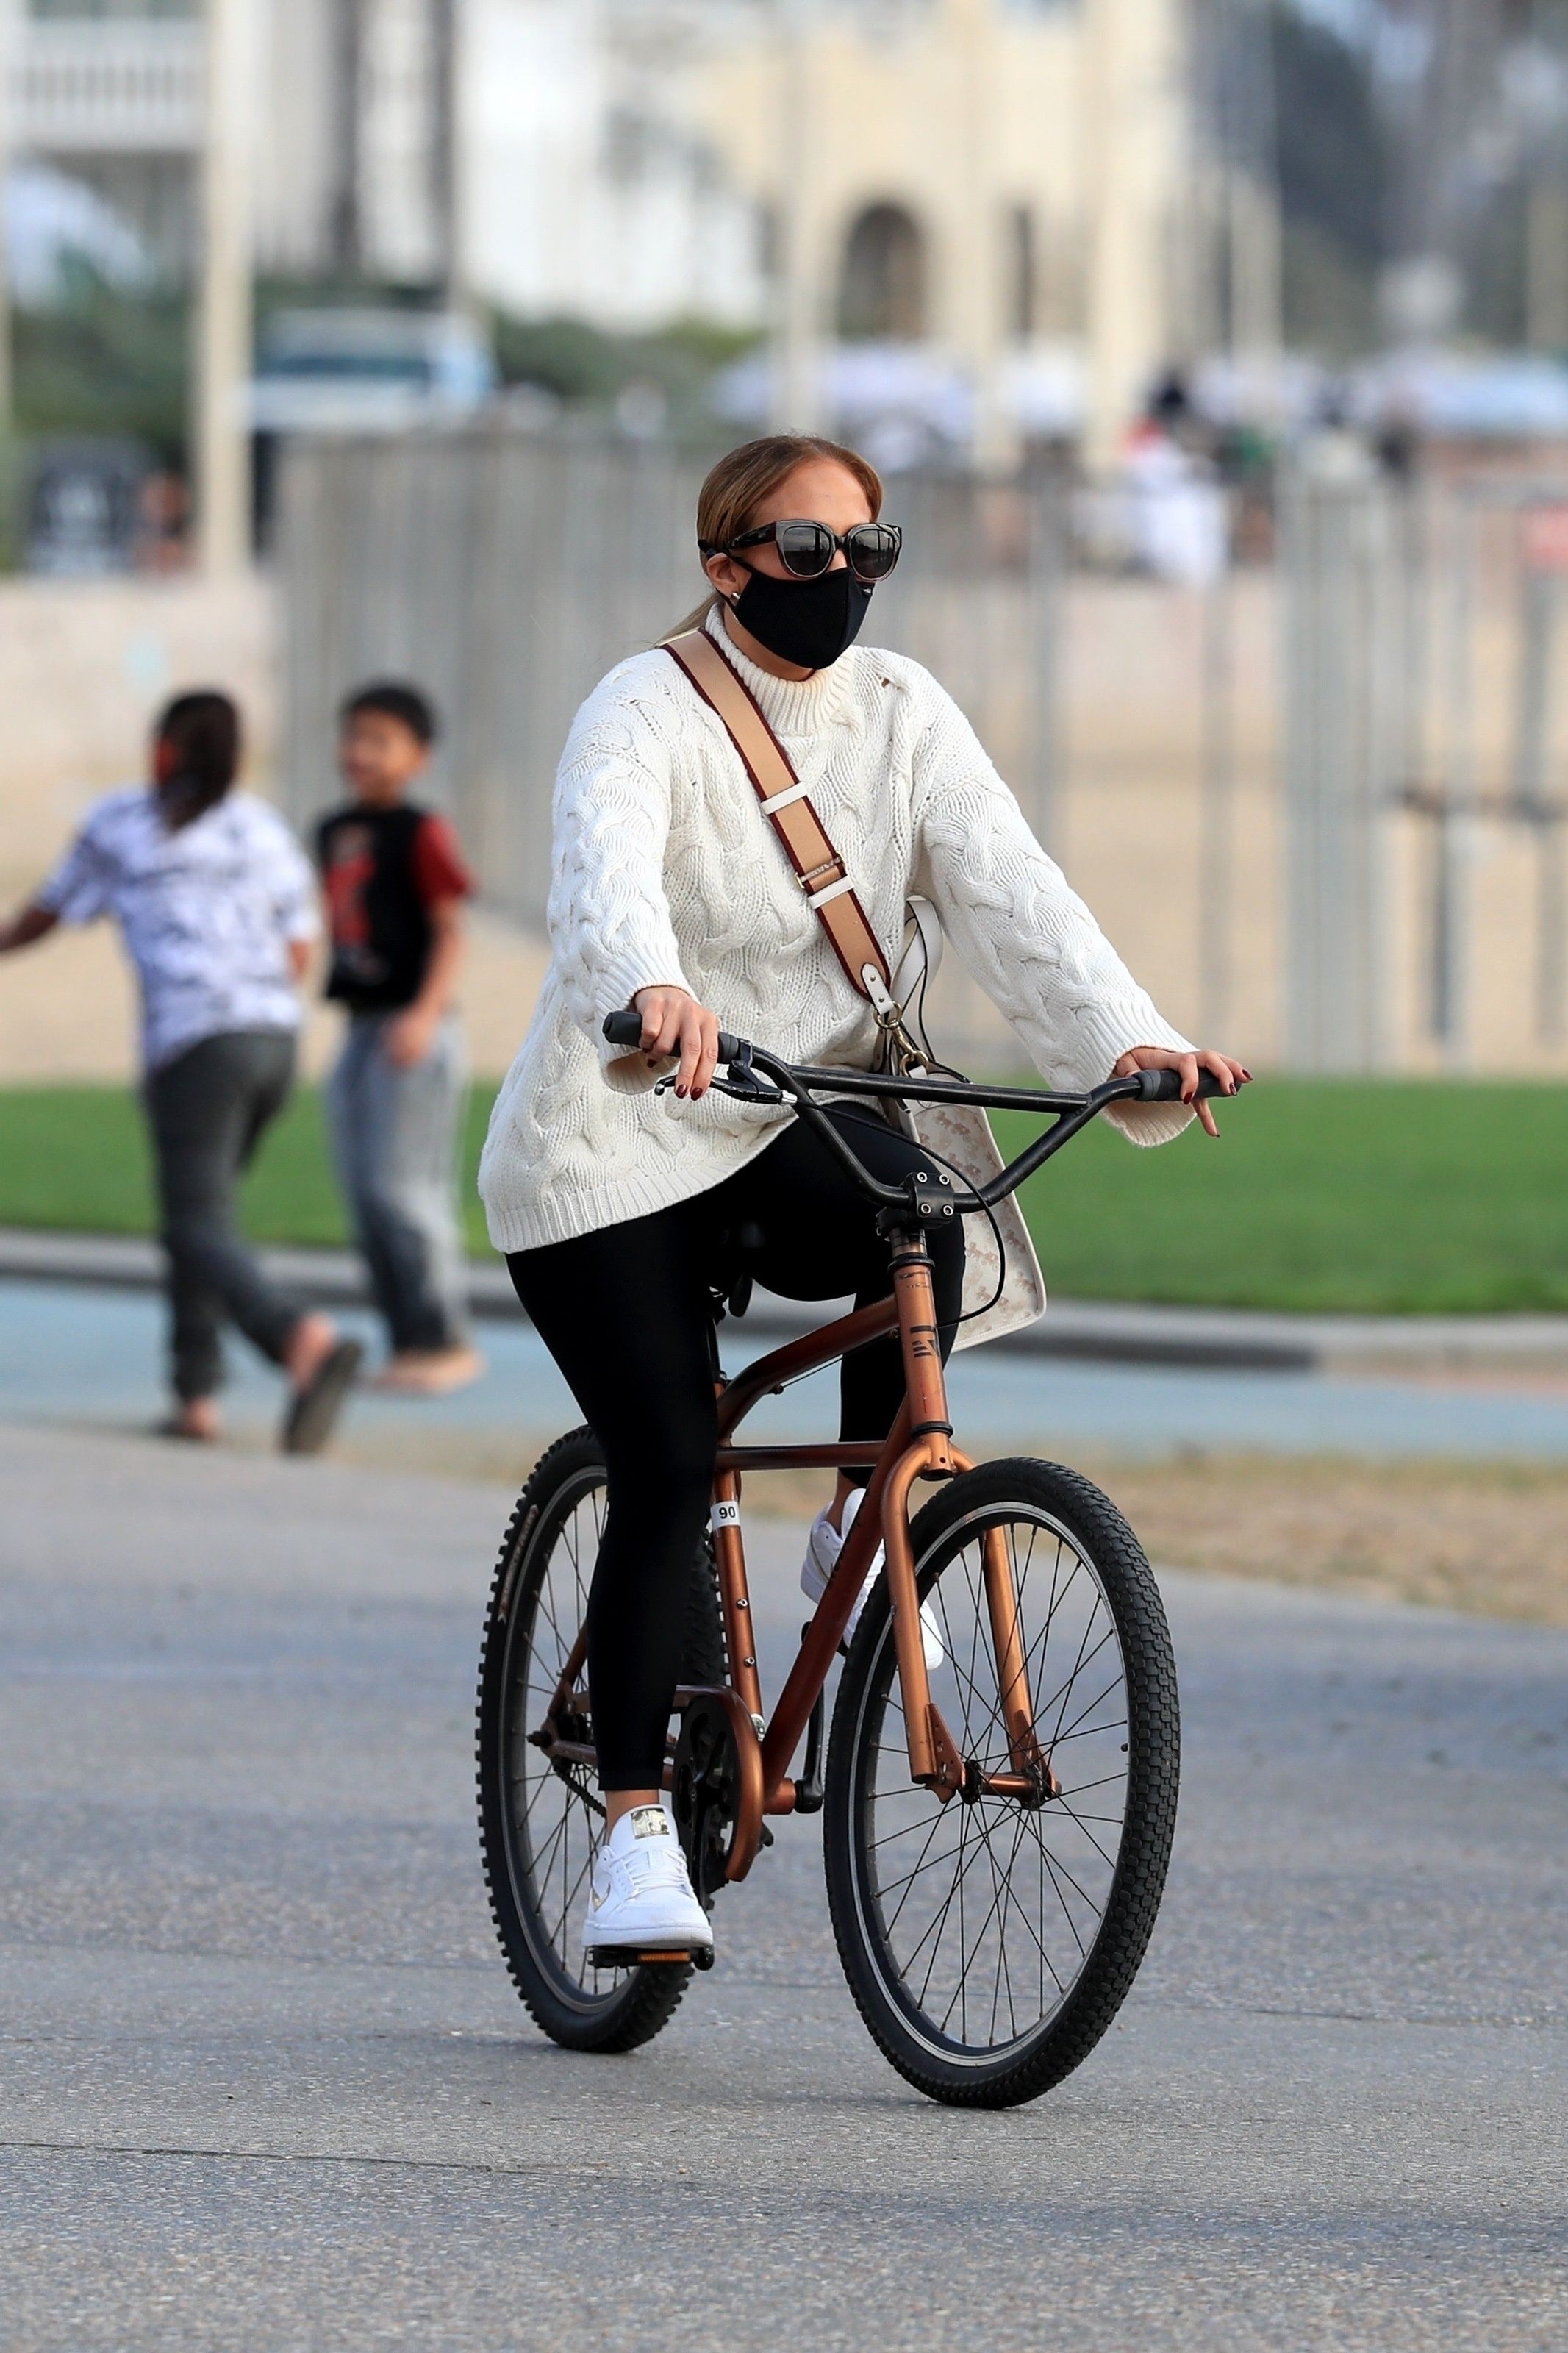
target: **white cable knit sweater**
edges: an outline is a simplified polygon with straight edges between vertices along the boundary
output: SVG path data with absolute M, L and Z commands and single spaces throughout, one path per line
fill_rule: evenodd
M 653 649 L 621 663 L 578 711 L 557 775 L 549 921 L 554 954 L 531 1027 L 495 1104 L 479 1176 L 493 1244 L 505 1253 L 552 1243 L 657 1210 L 715 1187 L 763 1148 L 788 1114 L 760 1111 L 711 1092 L 700 1104 L 658 1096 L 643 1057 L 615 1057 L 599 1036 L 602 1018 L 652 984 L 679 985 L 718 1013 L 722 1026 L 795 1061 L 869 1068 L 877 1028 L 807 904 L 722 724 L 666 652 Z M 900 656 L 858 646 L 803 683 L 774 680 L 739 654 L 715 617 L 709 626 L 780 735 L 889 955 L 898 953 L 908 895 L 929 895 L 961 960 L 1007 1018 L 1048 1083 L 1078 1092 L 1100 1082 L 1130 1046 L 1187 1044 L 1158 1014 L 1040 846 L 958 707 L 923 668 Z M 1165 1142 L 1191 1117 L 1180 1105 L 1124 1112 L 1120 1124 L 1141 1143 Z

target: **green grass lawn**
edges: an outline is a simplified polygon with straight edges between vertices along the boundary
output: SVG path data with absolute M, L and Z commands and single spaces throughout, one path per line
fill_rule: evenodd
M 1101 1125 L 1074 1140 L 1033 1179 L 1024 1197 L 1047 1281 L 1069 1295 L 1331 1312 L 1431 1313 L 1568 1311 L 1568 1088 L 1528 1084 L 1274 1080 L 1249 1088 L 1236 1105 L 1216 1107 L 1223 1133 L 1215 1143 L 1194 1126 L 1170 1147 L 1139 1151 Z M 1004 1148 L 1018 1148 L 1029 1125 L 998 1120 Z
M 1224 1136 L 1211 1144 L 1194 1129 L 1168 1149 L 1139 1152 L 1105 1129 L 1087 1132 L 1033 1179 L 1025 1198 L 1049 1285 L 1065 1295 L 1365 1313 L 1568 1310 L 1568 1088 L 1504 1083 L 1289 1082 L 1262 1082 L 1222 1115 Z M 152 1216 L 146 1148 L 134 1099 L 117 1089 L 65 1087 L 0 1092 L 0 1224 L 125 1232 L 148 1231 Z M 258 1239 L 329 1244 L 343 1240 L 342 1221 L 326 1164 L 318 1098 L 302 1092 L 268 1137 L 247 1187 L 246 1223 Z M 472 1182 L 490 1096 L 481 1088 L 469 1106 L 465 1202 L 471 1247 L 487 1247 Z M 997 1122 L 1005 1145 L 1018 1145 L 1033 1124 L 1011 1116 Z

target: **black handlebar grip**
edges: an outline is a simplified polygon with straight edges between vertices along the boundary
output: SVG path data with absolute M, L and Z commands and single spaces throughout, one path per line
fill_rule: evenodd
M 1147 1069 L 1140 1073 L 1141 1099 L 1149 1102 L 1172 1102 L 1181 1100 L 1182 1083 L 1181 1073 L 1173 1069 Z M 1202 1098 L 1219 1097 L 1224 1092 L 1222 1082 L 1216 1075 L 1205 1070 L 1199 1072 L 1197 1094 Z
M 640 1044 L 643 1032 L 643 1018 L 637 1010 L 629 1008 L 610 1013 L 603 1019 L 602 1029 L 605 1041 L 614 1046 L 634 1049 Z M 720 1031 L 718 1040 L 718 1056 L 721 1064 L 728 1064 L 742 1058 L 744 1051 L 743 1042 L 731 1034 Z

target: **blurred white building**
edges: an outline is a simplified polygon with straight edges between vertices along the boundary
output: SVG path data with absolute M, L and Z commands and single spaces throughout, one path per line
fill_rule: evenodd
M 713 141 L 698 126 L 694 88 L 714 43 L 761 20 L 767 0 L 675 5 L 654 0 L 250 0 L 256 105 L 255 248 L 258 269 L 292 275 L 447 283 L 522 313 L 573 312 L 611 326 L 651 325 L 687 313 L 755 321 L 764 305 L 755 206 L 725 177 Z M 174 272 L 187 268 L 196 236 L 190 162 L 202 137 L 203 24 L 195 0 L 0 0 L 0 39 L 9 50 L 7 146 L 22 169 L 70 178 L 110 207 L 151 261 Z M 63 243 L 81 206 L 56 205 Z
M 700 95 L 715 54 L 729 41 L 747 38 L 763 9 L 743 0 L 679 5 L 653 0 L 467 0 L 458 204 L 466 279 L 489 299 L 522 314 L 572 313 L 616 329 L 654 326 L 697 315 L 733 324 L 761 323 L 767 305 L 759 222 L 751 195 L 738 184 L 701 120 Z
M 781 369 L 771 406 L 798 416 L 832 399 L 832 346 L 870 343 L 968 392 L 970 427 L 980 442 L 1087 409 L 1103 439 L 1133 407 L 1159 364 L 1185 354 L 1194 174 L 1182 0 L 252 0 L 257 104 L 256 262 L 266 271 L 427 283 L 522 314 L 574 313 L 611 329 L 654 326 L 685 315 L 775 328 Z M 200 133 L 202 25 L 184 1 L 34 0 L 17 29 L 11 78 L 13 153 L 88 184 L 158 260 L 184 267 L 194 242 L 187 159 Z

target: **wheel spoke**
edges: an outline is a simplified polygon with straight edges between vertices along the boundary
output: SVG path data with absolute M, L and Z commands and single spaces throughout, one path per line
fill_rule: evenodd
M 1129 1781 L 1125 1755 L 1107 1758 L 1105 1747 L 1125 1738 L 1128 1685 L 1116 1620 L 1097 1567 L 1057 1522 L 1020 1505 L 964 1526 L 921 1565 L 925 1604 L 942 1636 L 945 1662 L 931 1672 L 932 1692 L 964 1757 L 986 1771 L 1006 1764 L 1009 1746 L 984 1579 L 985 1537 L 994 1531 L 1004 1543 L 1013 1594 L 1011 1612 L 1044 1747 L 1079 1743 L 1082 1778 L 1038 1809 L 982 1791 L 971 1801 L 953 1798 L 929 1816 L 910 1782 L 890 1625 L 870 1666 L 875 1687 L 864 1722 L 862 1818 L 858 1846 L 892 1983 L 929 2032 L 973 2052 L 1012 2048 L 1053 2018 L 1080 1976 L 1109 1904 L 1125 1828 Z
M 891 1935 L 904 1908 L 908 1896 L 908 1890 L 921 1869 L 925 1856 L 942 1824 L 942 1817 L 940 1811 L 931 1823 L 921 1858 L 904 1881 L 894 1883 L 904 1887 L 905 1894 L 899 1904 L 890 1921 L 887 1923 L 888 1934 Z M 883 1894 L 891 1893 L 891 1889 L 879 1892 Z
M 548 1709 L 577 1637 L 604 1522 L 602 1472 L 551 1506 L 553 1520 L 540 1531 L 514 1605 L 517 1614 L 507 1637 L 507 1692 L 497 1768 L 507 1799 L 508 1867 L 513 1903 L 530 1922 L 530 1944 L 562 1993 L 570 1994 L 576 2008 L 615 2000 L 626 1982 L 626 1969 L 599 1970 L 573 1942 L 573 1917 L 600 1847 L 602 1812 L 584 1767 L 561 1766 L 527 1743 Z
M 605 1521 L 604 1468 L 584 1447 L 526 1521 L 522 1556 L 509 1567 L 510 1607 L 506 1618 L 492 1609 L 480 1675 L 481 1809 L 486 1869 L 513 1974 L 541 2026 L 564 2042 L 617 2031 L 628 1991 L 644 1985 L 644 2006 L 631 2014 L 642 2034 L 656 2031 L 673 2007 L 658 1989 L 679 1997 L 685 1978 L 674 1969 L 648 1975 L 633 1961 L 600 1968 L 581 1942 L 581 1906 L 602 1844 L 605 1817 L 590 1766 L 548 1757 L 528 1739 L 542 1723 L 578 1642 Z M 712 1680 L 722 1630 L 716 1575 L 704 1622 L 694 1615 L 689 1629 L 705 1663 L 701 1681 Z M 560 2032 L 536 1995 L 573 2016 L 573 2031 Z M 492 1672 L 499 1680 L 493 1721 L 489 1715 Z M 574 1707 L 588 1713 L 579 1677 Z M 502 1819 L 495 1825 L 490 1805 L 499 1794 Z
M 1127 1719 L 1123 1717 L 1105 1725 L 1100 1725 L 1060 1735 L 1050 1744 L 1053 1752 L 1070 1740 L 1096 1737 L 1127 1728 Z
M 1089 1820 L 1106 1820 L 1111 1818 L 1082 1816 L 1069 1806 L 1062 1806 L 1058 1799 L 1053 1802 L 1058 1810 L 1064 1812 L 1078 1826 L 1106 1864 L 1108 1869 L 1114 1870 L 1114 1859 L 1084 1825 Z

